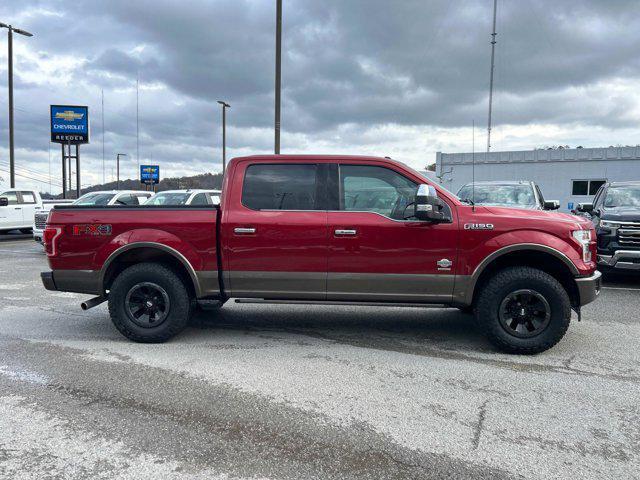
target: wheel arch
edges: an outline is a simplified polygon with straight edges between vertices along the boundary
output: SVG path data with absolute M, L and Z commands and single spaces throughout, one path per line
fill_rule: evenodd
M 469 279 L 469 284 L 464 297 L 465 303 L 470 305 L 474 304 L 481 287 L 493 274 L 502 269 L 513 266 L 527 266 L 541 270 L 551 275 L 559 281 L 568 293 L 573 306 L 579 305 L 579 293 L 575 278 L 579 273 L 578 269 L 564 253 L 549 246 L 536 244 L 518 244 L 501 248 L 490 255 L 478 265 Z
M 135 242 L 123 246 L 111 253 L 102 267 L 100 276 L 103 293 L 110 288 L 111 284 L 118 274 L 131 265 L 144 262 L 152 262 L 164 264 L 170 268 L 181 277 L 190 293 L 197 298 L 202 294 L 198 277 L 190 262 L 178 251 L 166 245 L 153 242 Z

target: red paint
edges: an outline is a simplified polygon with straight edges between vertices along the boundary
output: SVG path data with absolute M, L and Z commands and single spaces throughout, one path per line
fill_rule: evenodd
M 591 223 L 580 217 L 547 212 L 487 207 L 470 208 L 438 185 L 434 185 L 440 197 L 451 209 L 454 223 L 437 225 L 420 222 L 398 222 L 370 212 L 324 212 L 253 211 L 241 204 L 242 183 L 247 165 L 257 163 L 339 163 L 377 165 L 393 169 L 418 183 L 432 183 L 399 162 L 373 157 L 319 156 L 268 156 L 234 158 L 227 167 L 221 201 L 221 237 L 223 269 L 249 271 L 382 273 L 415 274 L 447 274 L 470 275 L 486 257 L 503 247 L 519 244 L 537 244 L 553 248 L 570 259 L 583 276 L 596 270 L 593 262 L 583 263 L 581 246 L 570 236 L 573 230 L 592 228 Z M 138 242 L 150 242 L 164 244 L 180 252 L 196 270 L 216 270 L 216 211 L 204 209 L 53 209 L 50 218 L 50 225 L 63 228 L 62 234 L 57 239 L 55 255 L 48 255 L 51 269 L 99 270 L 110 255 L 122 246 Z M 73 225 L 106 224 L 113 226 L 111 235 L 73 235 Z M 493 230 L 464 230 L 467 223 L 487 223 L 495 225 Z M 453 271 L 439 271 L 435 263 L 444 257 L 453 261 Z M 335 237 L 334 229 L 356 229 L 356 237 Z M 235 234 L 234 228 L 255 228 L 255 234 Z

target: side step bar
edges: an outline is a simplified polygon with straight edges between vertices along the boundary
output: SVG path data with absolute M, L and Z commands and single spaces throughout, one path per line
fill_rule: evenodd
M 343 301 L 324 301 L 302 300 L 276 300 L 254 299 L 244 299 L 240 298 L 234 300 L 235 303 L 244 304 L 286 304 L 309 305 L 321 305 L 344 306 L 364 306 L 387 307 L 403 307 L 426 308 L 449 308 L 451 305 L 443 304 L 409 303 L 377 302 L 365 302 Z

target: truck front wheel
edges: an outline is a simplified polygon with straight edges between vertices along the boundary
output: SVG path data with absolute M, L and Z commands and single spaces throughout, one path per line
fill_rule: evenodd
M 477 298 L 476 318 L 480 324 L 484 326 L 487 335 L 492 344 L 502 351 L 520 354 L 535 354 L 546 350 L 557 344 L 567 331 L 571 317 L 571 309 L 569 296 L 561 284 L 552 276 L 538 269 L 523 266 L 506 268 L 489 279 Z
M 131 340 L 144 343 L 158 343 L 163 342 L 178 334 L 187 326 L 191 314 L 192 302 L 187 289 L 178 275 L 164 265 L 153 263 L 140 263 L 127 268 L 116 277 L 109 292 L 109 312 L 115 327 L 125 336 Z

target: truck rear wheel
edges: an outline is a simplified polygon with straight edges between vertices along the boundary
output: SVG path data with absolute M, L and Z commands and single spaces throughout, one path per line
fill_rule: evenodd
M 487 335 L 492 344 L 502 351 L 519 354 L 535 354 L 546 350 L 557 344 L 567 331 L 571 318 L 571 309 L 569 296 L 561 284 L 552 276 L 538 269 L 527 267 L 509 267 L 491 277 L 479 294 L 477 301 L 476 318 L 484 327 Z
M 159 343 L 167 340 L 181 332 L 187 325 L 191 316 L 193 303 L 185 286 L 178 275 L 163 265 L 155 263 L 142 263 L 131 266 L 118 275 L 112 284 L 109 294 L 109 311 L 115 327 L 125 336 L 131 340 L 143 343 Z

